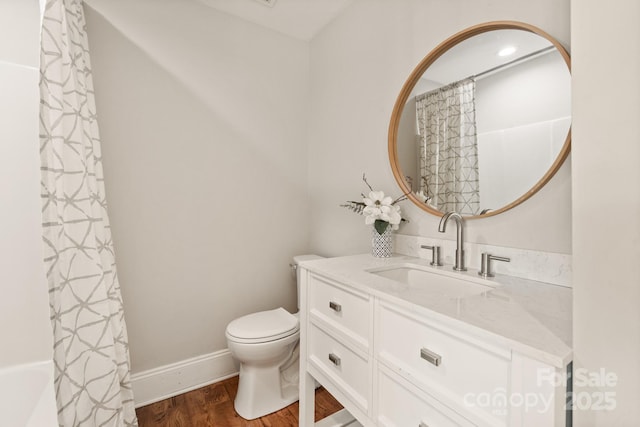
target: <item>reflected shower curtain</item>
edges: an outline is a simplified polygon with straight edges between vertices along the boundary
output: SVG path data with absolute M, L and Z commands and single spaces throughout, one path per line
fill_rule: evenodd
M 99 138 L 82 0 L 47 0 L 42 26 L 40 77 L 40 142 L 44 256 L 50 299 L 50 311 L 54 337 L 55 388 L 60 426 L 137 426 L 130 380 L 130 367 L 127 336 L 120 290 L 117 278 L 105 197 Z
M 478 171 L 478 153 L 476 133 L 475 104 L 475 80 L 466 79 L 416 97 L 416 110 L 420 150 L 420 190 L 431 199 L 430 204 L 442 212 L 455 211 L 463 215 L 478 215 L 480 202 Z

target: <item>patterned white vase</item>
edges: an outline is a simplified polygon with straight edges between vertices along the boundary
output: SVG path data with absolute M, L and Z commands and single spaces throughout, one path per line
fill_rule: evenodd
M 392 256 L 392 227 L 388 226 L 383 234 L 379 234 L 375 228 L 376 227 L 372 227 L 372 256 L 380 258 L 387 258 Z

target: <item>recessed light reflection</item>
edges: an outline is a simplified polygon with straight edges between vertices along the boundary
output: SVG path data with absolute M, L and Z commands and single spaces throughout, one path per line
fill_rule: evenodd
M 505 47 L 498 52 L 498 56 L 503 57 L 511 55 L 514 53 L 515 53 L 516 49 L 514 46 L 509 46 Z

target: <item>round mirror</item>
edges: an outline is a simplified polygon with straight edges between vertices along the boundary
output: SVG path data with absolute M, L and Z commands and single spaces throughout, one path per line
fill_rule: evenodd
M 528 199 L 547 183 L 560 167 L 570 151 L 571 98 L 570 56 L 559 42 L 538 28 L 522 23 L 501 21 L 477 25 L 452 36 L 439 45 L 420 62 L 403 86 L 393 110 L 389 131 L 389 156 L 394 175 L 403 192 L 419 207 L 435 215 L 454 210 L 467 218 L 492 216 L 512 208 Z

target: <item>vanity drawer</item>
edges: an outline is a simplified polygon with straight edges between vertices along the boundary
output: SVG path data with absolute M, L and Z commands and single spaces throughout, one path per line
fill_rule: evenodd
M 317 326 L 311 325 L 309 329 L 308 344 L 308 361 L 325 375 L 353 401 L 364 413 L 368 411 L 371 389 L 370 370 L 369 361 L 339 342 Z
M 368 346 L 372 312 L 369 296 L 335 283 L 327 279 L 311 275 L 308 288 L 310 316 L 312 323 L 317 318 L 359 344 L 365 350 Z
M 387 427 L 470 427 L 475 426 L 471 422 L 440 403 L 433 398 L 421 392 L 413 385 L 384 369 L 379 369 L 378 424 Z
M 496 347 L 474 343 L 464 340 L 443 328 L 428 323 L 420 317 L 404 313 L 392 306 L 380 304 L 379 321 L 380 329 L 377 350 L 379 360 L 403 375 L 431 395 L 436 396 L 445 404 L 462 413 L 475 415 L 470 417 L 472 421 L 482 420 L 482 425 L 506 426 L 507 412 L 505 405 L 499 406 L 503 401 L 500 397 L 506 396 L 509 386 L 510 364 L 510 352 Z M 490 397 L 490 402 L 485 404 L 485 397 Z

